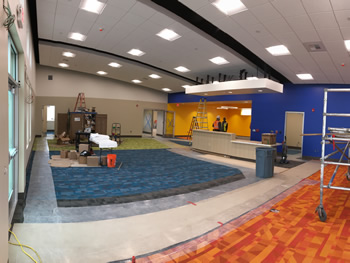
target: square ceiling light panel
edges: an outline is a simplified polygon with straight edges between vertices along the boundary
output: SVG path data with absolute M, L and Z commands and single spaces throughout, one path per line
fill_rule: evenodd
M 213 63 L 219 65 L 227 64 L 230 62 L 225 59 L 226 58 L 221 57 L 217 56 L 219 57 L 215 57 L 211 59 L 208 59 Z
M 90 12 L 98 14 L 101 14 L 103 11 L 106 5 L 105 3 L 100 2 L 96 0 L 82 0 L 80 4 L 79 8 L 84 10 Z
M 230 16 L 238 13 L 247 10 L 247 7 L 239 0 L 217 0 L 212 3 L 212 4 L 222 12 L 227 15 Z
M 65 63 L 60 63 L 58 64 L 59 66 L 64 68 L 69 67 L 69 65 Z
M 68 37 L 71 39 L 79 41 L 85 41 L 87 37 L 87 36 L 84 35 L 76 32 L 73 32 L 69 33 Z
M 308 74 L 296 74 L 299 79 L 304 80 L 313 80 L 313 79 L 312 75 L 307 73 Z
M 152 74 L 148 76 L 152 78 L 154 79 L 158 79 L 162 77 L 156 74 Z
M 145 54 L 146 53 L 138 49 L 131 49 L 131 50 L 126 53 L 128 53 L 134 56 L 141 56 Z
M 63 52 L 62 54 L 63 56 L 72 58 L 76 56 L 77 55 L 71 52 L 66 51 L 68 52 Z
M 108 64 L 110 66 L 116 68 L 120 68 L 121 66 L 121 65 L 115 62 L 112 62 Z
M 180 72 L 189 72 L 190 70 L 183 66 L 178 66 L 180 67 L 174 68 L 174 69 Z
M 177 33 L 172 30 L 168 29 L 165 29 L 161 31 L 156 35 L 158 36 L 169 41 L 173 41 L 181 37 L 181 36 L 177 34 Z
M 278 46 L 273 46 L 266 48 L 267 51 L 274 56 L 278 56 L 289 55 L 291 54 L 287 47 L 283 45 L 276 45 Z
M 346 40 L 344 41 L 347 51 L 350 52 L 350 40 Z

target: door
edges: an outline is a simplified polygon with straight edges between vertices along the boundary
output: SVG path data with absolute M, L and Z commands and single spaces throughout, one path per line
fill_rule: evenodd
M 165 111 L 165 120 L 164 133 L 164 137 L 174 137 L 175 121 L 175 112 L 171 111 Z
M 42 111 L 42 135 L 45 136 L 46 136 L 47 130 L 47 106 L 43 106 Z
M 151 134 L 152 132 L 153 115 L 153 111 L 151 110 L 144 109 L 146 110 L 144 110 L 143 127 L 143 133 L 147 133 Z
M 286 142 L 287 142 L 287 146 L 291 147 L 302 148 L 302 144 L 303 136 L 300 135 L 303 134 L 304 118 L 304 113 L 302 112 L 286 112 L 285 125 L 285 135 L 287 139 Z
M 8 93 L 8 121 L 9 143 L 9 159 L 8 174 L 9 178 L 8 190 L 9 212 L 9 216 L 10 222 L 12 219 L 17 201 L 18 187 L 17 188 L 18 168 L 18 122 L 17 93 L 16 95 L 18 84 L 9 76 Z

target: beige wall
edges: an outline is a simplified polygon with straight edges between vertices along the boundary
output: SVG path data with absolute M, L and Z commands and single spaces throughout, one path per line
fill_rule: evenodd
M 107 114 L 107 131 L 109 135 L 111 132 L 111 126 L 113 122 L 121 123 L 121 131 L 123 136 L 138 136 L 142 135 L 143 121 L 143 110 L 151 108 L 166 109 L 167 105 L 166 103 L 156 103 L 140 101 L 135 101 L 112 99 L 104 99 L 92 98 L 86 97 L 86 103 L 88 107 L 96 107 L 96 112 L 103 114 Z M 68 109 L 73 109 L 77 98 L 57 97 L 36 97 L 36 116 L 35 118 L 37 121 L 35 125 L 36 129 L 36 135 L 41 135 L 42 120 L 41 114 L 42 114 L 41 110 L 46 105 L 56 105 L 56 113 L 64 113 L 68 112 Z
M 83 92 L 86 98 L 117 99 L 121 100 L 140 101 L 162 103 L 167 103 L 167 93 L 158 91 L 129 83 L 98 76 L 50 67 L 38 66 L 37 69 L 37 96 L 44 97 L 72 97 L 76 99 L 79 93 Z M 53 75 L 53 80 L 48 80 L 48 75 Z M 75 104 L 69 106 L 72 112 Z M 90 107 L 89 103 L 87 106 Z

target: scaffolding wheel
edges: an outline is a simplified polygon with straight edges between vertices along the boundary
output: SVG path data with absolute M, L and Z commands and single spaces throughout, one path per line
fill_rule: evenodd
M 323 207 L 322 206 L 318 206 L 320 207 L 317 207 L 316 212 L 318 212 L 319 217 L 322 222 L 325 222 L 327 218 L 327 215 Z
M 346 175 L 348 181 L 350 181 L 350 174 L 348 172 Z

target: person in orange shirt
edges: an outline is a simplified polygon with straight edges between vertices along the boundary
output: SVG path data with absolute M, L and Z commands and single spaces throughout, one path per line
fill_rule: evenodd
M 212 126 L 213 126 L 213 131 L 221 131 L 221 128 L 220 115 L 218 115 L 215 122 L 214 122 Z

